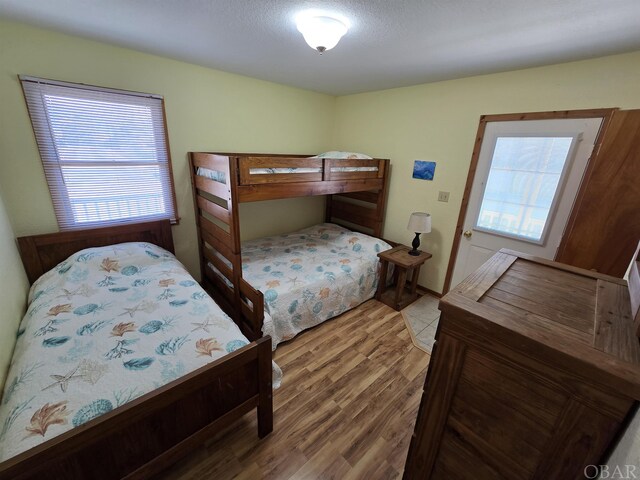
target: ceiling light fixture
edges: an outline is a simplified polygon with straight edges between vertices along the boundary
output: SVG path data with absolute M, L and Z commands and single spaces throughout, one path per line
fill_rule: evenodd
M 335 47 L 339 41 L 346 33 L 348 29 L 347 25 L 338 19 L 324 15 L 306 16 L 302 17 L 297 20 L 297 28 L 302 34 L 307 44 L 312 48 L 318 51 L 320 54 Z

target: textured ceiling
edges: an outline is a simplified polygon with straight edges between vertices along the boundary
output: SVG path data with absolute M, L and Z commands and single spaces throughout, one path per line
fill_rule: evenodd
M 336 95 L 341 95 L 581 59 L 640 49 L 640 0 L 329 0 L 313 2 L 308 0 L 0 0 L 0 16 L 135 49 L 266 80 Z M 335 49 L 320 55 L 307 46 L 295 25 L 295 15 L 307 9 L 336 13 L 349 19 L 351 28 Z

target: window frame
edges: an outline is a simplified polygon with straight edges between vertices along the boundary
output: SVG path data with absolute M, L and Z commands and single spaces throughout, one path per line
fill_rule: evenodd
M 180 220 L 175 187 L 164 97 L 160 95 L 79 83 L 61 81 L 25 75 L 18 75 L 19 80 L 40 158 L 59 228 L 64 231 L 117 226 L 165 219 L 169 219 L 172 225 L 178 225 Z M 61 169 L 45 168 L 45 163 L 51 163 L 43 158 L 43 152 L 47 152 L 45 156 L 50 156 L 51 147 L 42 144 L 38 137 L 43 133 L 37 131 L 25 88 L 25 82 L 68 88 L 78 91 L 85 90 L 122 96 L 123 100 L 128 96 L 145 98 L 160 101 L 161 126 L 166 157 L 167 181 L 169 185 L 164 185 L 164 177 L 160 180 L 163 184 L 163 190 L 166 195 L 166 199 L 171 201 L 174 215 L 169 212 L 164 215 L 152 215 L 93 221 L 78 223 L 72 209 L 72 204 Z M 46 124 L 51 130 L 51 124 L 48 118 L 50 112 L 43 105 L 42 109 L 47 117 Z M 56 144 L 51 133 L 46 133 L 53 146 Z M 59 163 L 60 159 L 56 151 L 55 157 Z M 158 165 L 166 162 L 158 161 Z M 143 166 L 143 161 L 138 163 Z

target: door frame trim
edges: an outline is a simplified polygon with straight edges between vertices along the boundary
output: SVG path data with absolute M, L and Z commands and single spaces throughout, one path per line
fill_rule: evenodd
M 449 291 L 453 273 L 453 269 L 457 258 L 464 222 L 467 213 L 471 190 L 474 182 L 477 166 L 487 124 L 491 122 L 538 120 L 569 119 L 594 118 L 602 117 L 603 121 L 597 135 L 593 150 L 588 162 L 570 214 L 567 223 L 557 254 L 558 255 L 564 250 L 566 234 L 572 229 L 576 219 L 577 210 L 576 205 L 580 204 L 585 194 L 586 188 L 593 169 L 593 164 L 592 160 L 598 152 L 601 145 L 607 128 L 613 115 L 620 108 L 603 108 L 595 109 L 556 111 L 482 115 L 480 119 L 458 218 L 443 287 L 443 295 Z

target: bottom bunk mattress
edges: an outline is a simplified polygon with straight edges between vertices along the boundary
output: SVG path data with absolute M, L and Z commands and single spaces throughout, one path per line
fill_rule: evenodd
M 147 243 L 126 243 L 105 247 L 85 249 L 73 255 L 36 281 L 30 290 L 28 310 L 19 328 L 18 337 L 0 406 L 0 461 L 7 459 L 166 384 L 249 343 L 234 323 L 206 293 L 172 254 L 161 248 Z M 278 384 L 282 372 L 274 365 L 274 384 Z
M 354 307 L 373 297 L 377 289 L 379 260 L 376 254 L 391 247 L 378 238 L 355 232 L 331 223 L 324 223 L 289 234 L 263 238 L 242 243 L 243 278 L 255 288 L 263 291 L 265 304 L 265 318 L 263 326 L 263 334 L 272 336 L 273 348 L 304 330 L 313 327 Z

